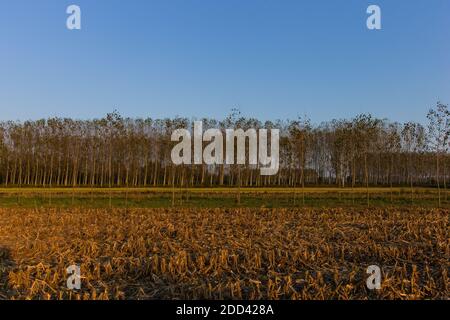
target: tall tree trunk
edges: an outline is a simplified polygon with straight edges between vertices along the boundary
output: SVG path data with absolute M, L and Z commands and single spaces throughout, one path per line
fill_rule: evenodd
M 369 188 L 368 175 L 367 156 L 367 152 L 365 152 L 364 157 L 365 175 L 366 191 L 367 201 L 367 205 L 369 208 L 370 204 Z
M 440 190 L 439 173 L 439 152 L 436 152 L 436 176 L 438 191 L 438 206 L 441 207 L 441 197 Z

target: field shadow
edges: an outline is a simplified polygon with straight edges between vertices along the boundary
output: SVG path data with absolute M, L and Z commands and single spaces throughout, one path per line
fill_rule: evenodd
M 10 249 L 6 247 L 2 246 L 0 246 L 0 300 L 4 300 L 9 299 L 10 293 L 10 289 L 8 286 L 8 277 L 9 271 L 13 269 L 15 264 L 15 263 L 12 258 Z

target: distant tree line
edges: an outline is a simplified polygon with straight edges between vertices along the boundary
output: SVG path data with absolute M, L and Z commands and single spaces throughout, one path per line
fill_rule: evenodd
M 116 111 L 101 119 L 81 120 L 54 118 L 21 122 L 0 122 L 0 184 L 4 186 L 38 186 L 42 187 L 71 186 L 114 187 L 130 186 L 170 186 L 174 184 L 186 186 L 227 186 L 239 184 L 243 186 L 304 186 L 335 185 L 341 187 L 372 186 L 433 186 L 446 188 L 449 174 L 449 140 L 450 120 L 448 106 L 439 102 L 428 114 L 427 125 L 411 122 L 401 124 L 363 114 L 352 119 L 334 120 L 314 125 L 307 119 L 262 122 L 256 119 L 243 117 L 236 109 L 224 120 L 202 119 L 204 128 L 243 128 L 277 128 L 281 130 L 280 141 L 280 170 L 276 176 L 261 176 L 255 166 L 245 165 L 236 166 L 216 165 L 173 166 L 170 156 L 171 149 L 176 144 L 169 139 L 176 128 L 191 128 L 192 120 L 186 118 L 164 119 L 139 119 L 123 118 Z

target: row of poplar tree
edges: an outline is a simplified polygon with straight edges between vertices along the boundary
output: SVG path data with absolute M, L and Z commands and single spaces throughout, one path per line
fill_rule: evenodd
M 363 114 L 352 119 L 334 120 L 313 125 L 308 119 L 283 120 L 262 122 L 257 119 L 243 117 L 235 108 L 225 120 L 203 119 L 203 128 L 243 128 L 280 128 L 280 170 L 275 176 L 260 176 L 258 167 L 247 165 L 232 166 L 222 165 L 189 165 L 173 166 L 170 156 L 174 144 L 169 137 L 176 128 L 192 128 L 192 119 L 183 118 L 165 119 L 138 119 L 124 118 L 115 111 L 101 119 L 79 120 L 56 118 L 20 122 L 8 121 L 0 123 L 0 184 L 4 186 L 68 187 L 163 186 L 179 185 L 186 186 L 233 186 L 238 184 L 244 186 L 302 186 L 335 185 L 340 187 L 409 185 L 436 186 L 446 186 L 450 170 L 449 151 L 450 120 L 448 106 L 439 102 L 428 114 L 424 124 L 412 122 L 398 123 Z

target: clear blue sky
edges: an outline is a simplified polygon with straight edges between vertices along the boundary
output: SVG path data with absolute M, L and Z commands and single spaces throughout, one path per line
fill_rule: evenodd
M 224 117 L 232 107 L 238 107 L 244 115 L 263 119 L 292 118 L 307 114 L 314 122 L 352 116 L 364 112 L 399 121 L 424 121 L 427 110 L 439 100 L 450 104 L 450 0 L 413 1 L 351 0 L 178 0 L 132 0 L 128 1 L 94 0 L 0 0 L 0 120 L 24 120 L 53 116 L 83 118 L 100 117 L 116 108 L 126 117 L 162 117 L 178 115 L 190 117 Z M 378 4 L 382 10 L 382 31 L 369 31 L 366 27 L 366 9 L 369 4 Z M 80 5 L 82 12 L 82 31 L 66 30 L 66 7 L 71 4 Z

